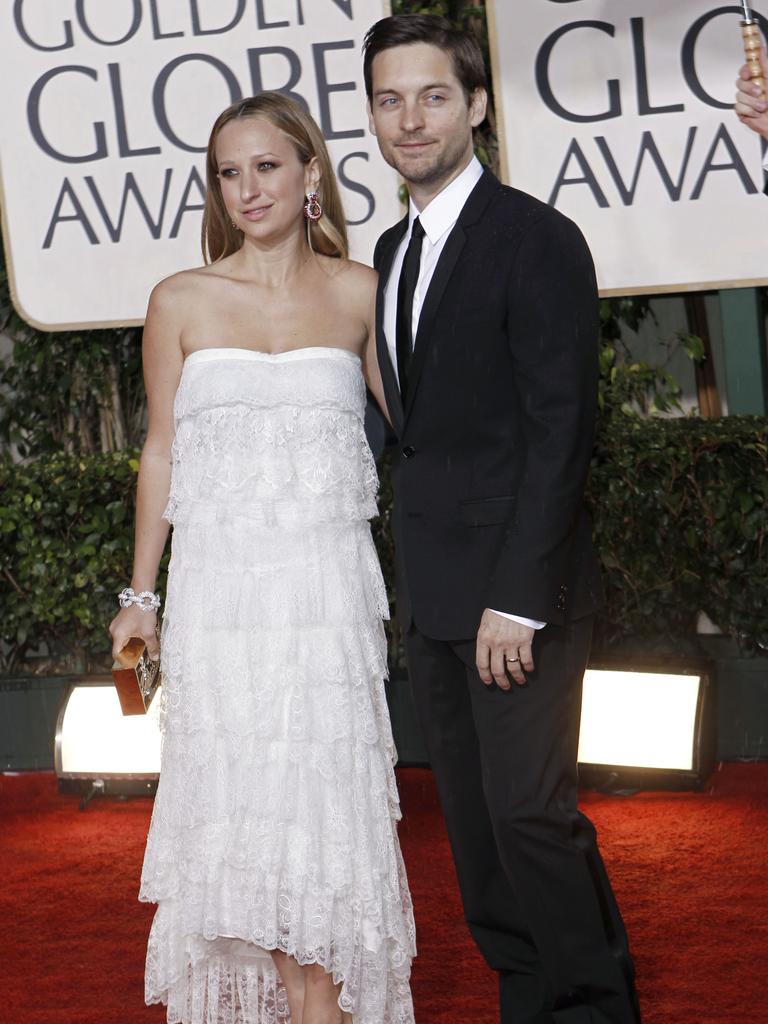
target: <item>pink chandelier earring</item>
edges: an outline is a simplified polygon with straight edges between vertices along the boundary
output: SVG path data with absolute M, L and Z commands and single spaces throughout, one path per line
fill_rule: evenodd
M 316 221 L 320 219 L 323 213 L 322 207 L 319 201 L 318 193 L 313 191 L 306 197 L 304 205 L 304 213 L 306 218 L 311 221 Z

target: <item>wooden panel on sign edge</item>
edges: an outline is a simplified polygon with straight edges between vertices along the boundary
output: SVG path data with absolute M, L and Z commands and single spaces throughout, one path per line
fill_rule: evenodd
M 504 99 L 501 84 L 501 63 L 498 48 L 498 37 L 495 8 L 496 0 L 486 0 L 485 4 L 493 80 L 493 90 L 502 181 L 509 186 L 510 180 L 504 113 Z M 624 289 L 598 289 L 601 298 L 637 295 L 675 294 L 699 291 L 705 291 L 768 286 L 768 278 L 757 278 L 729 281 L 699 282 L 680 284 L 647 286 Z
M 697 282 L 693 283 L 634 287 L 627 289 L 599 289 L 599 294 L 601 298 L 637 295 L 653 295 L 676 294 L 745 288 L 754 288 L 768 286 L 768 278 L 757 278 L 729 281 Z
M 15 278 L 11 246 L 7 225 L 6 204 L 2 178 L 2 167 L 0 163 L 0 215 L 2 242 L 4 249 L 6 270 L 8 278 L 9 292 L 12 304 L 17 313 L 29 326 L 38 331 L 54 333 L 68 331 L 106 329 L 143 326 L 145 318 L 135 319 L 58 323 L 54 324 L 43 323 L 27 315 L 19 302 Z M 381 0 L 383 17 L 391 16 L 391 0 Z

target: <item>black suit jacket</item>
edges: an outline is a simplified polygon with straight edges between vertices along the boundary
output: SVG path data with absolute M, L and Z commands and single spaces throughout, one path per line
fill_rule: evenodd
M 398 559 L 398 615 L 406 629 L 412 618 L 423 634 L 446 641 L 473 637 L 486 606 L 555 624 L 590 613 L 600 602 L 600 582 L 583 495 L 593 442 L 597 383 L 598 300 L 592 259 L 579 229 L 560 213 L 524 193 L 503 185 L 486 170 L 469 198 L 443 249 L 422 309 L 409 375 L 407 403 L 403 406 L 383 331 L 384 291 L 394 254 L 407 228 L 407 218 L 383 234 L 377 244 L 373 262 L 380 275 L 377 309 L 377 344 L 386 397 L 398 441 L 394 460 L 395 536 Z

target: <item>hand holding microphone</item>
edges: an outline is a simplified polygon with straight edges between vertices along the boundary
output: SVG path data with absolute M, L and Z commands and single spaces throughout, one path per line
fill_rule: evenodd
M 735 112 L 741 122 L 768 140 L 768 96 L 765 83 L 768 79 L 768 57 L 761 41 L 759 26 L 748 6 L 746 0 L 742 0 L 744 11 L 744 18 L 741 24 L 747 62 L 740 70 L 740 74 L 736 84 L 737 88 Z

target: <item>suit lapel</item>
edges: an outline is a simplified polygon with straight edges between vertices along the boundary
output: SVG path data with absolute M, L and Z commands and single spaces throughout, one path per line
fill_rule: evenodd
M 395 369 L 392 364 L 384 328 L 385 292 L 395 254 L 408 226 L 408 216 L 406 215 L 393 232 L 382 252 L 378 268 L 379 282 L 376 299 L 376 336 L 377 354 L 387 403 L 397 435 L 401 436 L 404 420 L 402 400 Z
M 418 388 L 418 384 L 428 351 L 435 339 L 434 323 L 447 286 L 457 264 L 466 241 L 466 229 L 482 216 L 499 182 L 490 171 L 485 170 L 466 202 L 445 244 L 432 277 L 422 308 L 408 376 L 408 392 L 403 422 L 407 422 Z

